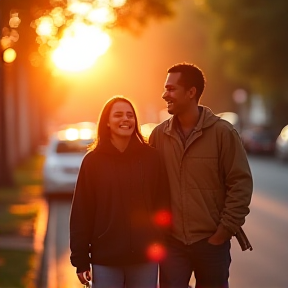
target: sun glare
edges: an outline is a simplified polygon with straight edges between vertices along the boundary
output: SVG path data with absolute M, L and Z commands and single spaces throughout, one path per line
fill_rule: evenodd
M 110 0 L 112 6 L 115 7 L 119 7 L 123 6 L 126 2 L 126 0 Z
M 89 26 L 83 23 L 78 22 L 68 28 L 67 28 L 63 37 L 59 42 L 59 46 L 56 48 L 52 54 L 52 59 L 55 65 L 60 69 L 65 71 L 76 72 L 84 70 L 89 68 L 94 65 L 99 56 L 105 53 L 111 44 L 111 40 L 108 34 L 105 33 L 98 28 L 94 26 Z
M 102 24 L 114 22 L 116 19 L 116 18 L 115 14 L 111 8 L 107 7 L 102 7 L 95 9 L 91 10 L 87 17 L 90 21 L 95 22 L 101 23 Z
M 79 2 L 75 2 L 68 6 L 68 10 L 75 14 L 84 15 L 86 15 L 92 8 L 92 7 L 91 3 Z
M 53 20 L 49 17 L 43 17 L 39 19 L 39 24 L 36 31 L 38 35 L 44 36 L 48 36 L 52 35 L 53 31 L 54 23 L 53 25 Z
M 39 47 L 38 51 L 43 56 L 47 56 L 49 51 L 52 61 L 58 69 L 71 72 L 77 72 L 85 70 L 93 66 L 98 58 L 105 53 L 111 44 L 111 39 L 107 31 L 108 27 L 117 20 L 115 9 L 125 4 L 127 0 L 93 0 L 89 1 L 81 0 L 69 0 L 66 8 L 54 7 L 52 11 L 48 12 L 44 15 L 32 23 L 38 35 L 37 40 Z

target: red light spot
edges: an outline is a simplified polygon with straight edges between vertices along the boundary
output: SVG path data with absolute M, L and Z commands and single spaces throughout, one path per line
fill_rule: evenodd
M 154 243 L 148 247 L 147 251 L 147 255 L 149 259 L 153 261 L 158 262 L 162 260 L 163 260 L 166 255 L 166 251 L 165 247 L 161 244 L 158 243 Z
M 160 210 L 162 211 L 158 211 L 155 215 L 154 220 L 157 225 L 162 226 L 170 226 L 171 222 L 171 213 L 169 211 L 165 210 Z

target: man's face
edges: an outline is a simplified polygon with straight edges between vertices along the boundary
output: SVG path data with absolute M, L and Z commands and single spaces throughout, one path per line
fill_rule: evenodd
M 167 105 L 167 109 L 169 114 L 178 115 L 187 111 L 191 104 L 190 94 L 191 96 L 190 90 L 185 89 L 182 85 L 179 85 L 179 80 L 181 75 L 180 71 L 176 73 L 168 73 L 164 87 L 164 91 L 162 95 L 162 98 L 166 101 Z

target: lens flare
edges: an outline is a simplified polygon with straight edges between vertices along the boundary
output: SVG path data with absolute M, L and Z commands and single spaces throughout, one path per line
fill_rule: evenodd
M 147 254 L 148 258 L 152 261 L 158 262 L 162 260 L 166 257 L 166 250 L 164 246 L 162 244 L 158 243 L 154 243 L 150 245 L 147 250 Z
M 169 211 L 165 210 L 161 210 L 156 213 L 154 217 L 154 221 L 158 226 L 162 226 L 167 227 L 171 225 L 171 213 Z

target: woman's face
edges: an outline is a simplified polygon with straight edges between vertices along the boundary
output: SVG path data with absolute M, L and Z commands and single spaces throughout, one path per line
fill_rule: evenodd
M 132 107 L 127 103 L 123 101 L 119 101 L 119 102 L 114 103 L 110 112 L 108 121 L 107 126 L 111 128 L 110 129 L 111 136 L 113 139 L 113 136 L 120 137 L 128 137 L 130 138 L 135 129 L 135 116 Z

